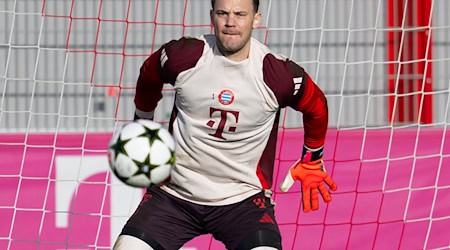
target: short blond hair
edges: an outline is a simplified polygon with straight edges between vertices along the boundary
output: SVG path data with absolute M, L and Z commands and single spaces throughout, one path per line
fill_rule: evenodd
M 256 13 L 258 11 L 259 7 L 259 0 L 253 0 L 253 5 Z M 216 1 L 215 0 L 211 0 L 211 5 L 213 10 L 214 8 L 214 6 Z

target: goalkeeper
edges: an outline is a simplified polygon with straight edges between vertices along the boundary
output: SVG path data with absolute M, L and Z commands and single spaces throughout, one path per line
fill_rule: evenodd
M 124 227 L 113 249 L 179 249 L 188 241 L 197 236 L 210 233 L 229 249 L 281 249 L 281 238 L 274 212 L 274 204 L 271 197 L 272 181 L 280 109 L 290 107 L 303 113 L 304 132 L 303 153 L 299 161 L 292 166 L 280 188 L 286 192 L 296 180 L 301 182 L 304 212 L 318 209 L 319 193 L 327 203 L 331 200 L 327 185 L 334 191 L 337 187 L 323 167 L 322 155 L 328 120 L 327 102 L 323 93 L 301 66 L 276 54 L 252 37 L 252 30 L 260 25 L 259 0 L 213 0 L 210 13 L 215 35 L 205 35 L 198 38 L 183 38 L 166 43 L 143 63 L 137 82 L 135 101 L 136 109 L 135 118 L 153 119 L 154 110 L 162 96 L 163 83 L 170 83 L 175 88 L 175 102 L 169 128 L 172 132 L 176 141 L 176 163 L 169 181 L 161 185 L 149 187 L 141 203 Z

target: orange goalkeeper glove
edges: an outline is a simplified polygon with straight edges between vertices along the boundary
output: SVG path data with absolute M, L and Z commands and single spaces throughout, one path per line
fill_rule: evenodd
M 337 185 L 325 171 L 322 158 L 323 148 L 313 151 L 305 147 L 303 149 L 302 158 L 297 161 L 290 169 L 280 187 L 283 192 L 287 192 L 294 183 L 297 180 L 301 182 L 303 205 L 303 211 L 308 212 L 311 210 L 317 210 L 319 206 L 319 200 L 318 202 L 319 193 L 321 194 L 325 202 L 329 203 L 332 199 L 329 192 L 325 186 L 324 181 L 333 191 L 337 190 Z

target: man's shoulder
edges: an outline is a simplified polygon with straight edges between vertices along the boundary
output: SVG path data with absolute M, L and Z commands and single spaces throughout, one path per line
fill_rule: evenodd
M 196 37 L 183 36 L 177 40 L 172 40 L 168 42 L 164 45 L 165 50 L 171 50 L 182 51 L 196 49 L 202 49 L 205 44 L 205 40 L 200 37 L 196 38 Z
M 202 56 L 210 49 L 211 45 L 211 40 L 210 36 L 205 35 L 198 37 L 194 37 L 184 36 L 177 40 L 173 40 L 163 45 L 161 55 L 161 61 L 171 61 L 172 66 L 176 67 L 181 66 L 184 70 L 188 68 L 193 67 Z
M 202 56 L 206 46 L 204 45 L 206 44 L 205 39 L 201 38 L 197 38 L 184 36 L 177 40 L 173 40 L 163 45 L 161 51 L 160 57 L 161 65 L 165 73 L 164 74 L 165 80 L 170 83 L 174 83 L 178 75 L 182 72 L 192 68 L 196 65 L 198 61 Z
M 302 80 L 306 73 L 302 67 L 287 57 L 273 51 L 263 44 L 257 41 L 256 42 L 252 41 L 252 47 L 254 44 L 254 51 L 260 59 L 263 80 L 266 84 L 274 93 L 281 108 L 288 105 L 293 96 L 299 92 L 298 90 L 301 85 Z
M 269 55 L 279 60 L 284 61 L 288 59 L 289 58 L 285 56 L 276 52 L 275 52 L 267 46 L 255 38 L 251 38 L 253 39 L 251 40 L 254 53 L 255 53 L 259 56 L 263 57 L 263 58 Z

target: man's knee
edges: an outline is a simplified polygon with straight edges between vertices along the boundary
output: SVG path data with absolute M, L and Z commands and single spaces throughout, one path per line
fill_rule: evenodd
M 254 248 L 251 250 L 278 250 L 278 248 L 273 247 L 261 246 L 259 247 Z
M 256 231 L 251 233 L 243 239 L 237 248 L 239 250 L 245 250 L 256 249 L 260 250 L 267 249 L 282 249 L 281 244 L 281 237 L 279 233 L 275 231 L 271 230 L 258 230 Z
M 142 250 L 153 250 L 153 248 L 147 244 L 147 243 L 140 239 L 133 236 L 127 235 L 120 235 L 116 241 L 114 245 L 113 250 L 127 250 L 131 249 Z

